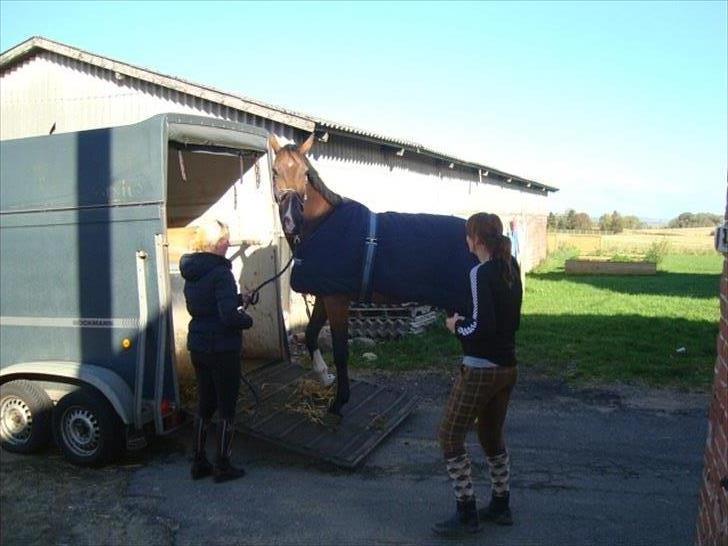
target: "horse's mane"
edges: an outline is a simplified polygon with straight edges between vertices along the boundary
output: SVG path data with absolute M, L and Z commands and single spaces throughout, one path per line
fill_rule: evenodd
M 316 191 L 318 191 L 327 202 L 334 207 L 336 207 L 341 204 L 343 200 L 342 196 L 331 190 L 327 187 L 307 157 L 300 153 L 294 144 L 290 144 L 283 147 L 284 150 L 288 150 L 290 152 L 294 152 L 303 159 L 308 168 L 308 181 Z

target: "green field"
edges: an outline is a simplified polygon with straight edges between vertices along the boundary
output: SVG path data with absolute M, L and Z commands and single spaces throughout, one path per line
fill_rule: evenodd
M 719 315 L 718 290 L 722 259 L 721 255 L 668 255 L 660 265 L 658 275 L 645 277 L 565 276 L 563 262 L 574 253 L 563 251 L 552 255 L 542 266 L 527 276 L 521 329 L 518 334 L 518 357 L 521 366 L 533 368 L 575 382 L 587 381 L 644 383 L 655 386 L 706 387 L 711 383 Z M 435 367 L 446 368 L 459 361 L 460 347 L 441 322 L 425 334 L 394 342 L 378 343 L 373 349 L 352 345 L 351 359 L 354 366 L 396 370 Z M 368 364 L 360 355 L 366 351 L 376 352 L 378 359 Z

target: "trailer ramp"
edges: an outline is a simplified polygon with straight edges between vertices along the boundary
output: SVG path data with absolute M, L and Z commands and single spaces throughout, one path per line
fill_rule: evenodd
M 355 379 L 350 380 L 351 391 L 350 400 L 342 410 L 343 418 L 339 424 L 313 422 L 308 416 L 293 412 L 285 407 L 303 378 L 313 377 L 310 371 L 294 363 L 280 362 L 255 370 L 248 375 L 248 380 L 259 390 L 260 402 L 256 411 L 249 410 L 255 403 L 252 395 L 248 390 L 239 400 L 235 427 L 241 432 L 309 457 L 329 462 L 341 467 L 354 468 L 410 414 L 416 405 L 416 397 L 406 392 Z

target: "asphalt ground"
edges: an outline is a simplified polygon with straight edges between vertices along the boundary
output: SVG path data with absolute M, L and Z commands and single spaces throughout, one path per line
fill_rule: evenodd
M 421 373 L 365 375 L 369 381 L 386 382 L 415 392 L 422 398 L 415 412 L 354 471 L 345 471 L 238 435 L 233 458 L 247 469 L 247 475 L 238 481 L 215 485 L 210 479 L 194 482 L 189 479 L 190 427 L 155 443 L 112 466 L 98 469 L 79 468 L 65 462 L 54 448 L 35 456 L 0 455 L 0 543 L 4 545 L 164 545 L 235 544 L 326 545 L 453 544 L 430 534 L 431 524 L 451 514 L 455 504 L 435 435 L 451 380 L 445 373 Z M 511 503 L 516 524 L 511 527 L 487 526 L 482 533 L 460 543 L 496 545 L 633 545 L 685 546 L 693 543 L 707 422 L 708 394 L 647 390 L 632 387 L 572 388 L 560 382 L 532 376 L 524 369 L 514 392 L 507 423 L 507 440 L 511 456 Z M 467 439 L 473 460 L 476 495 L 487 501 L 490 480 L 474 433 Z

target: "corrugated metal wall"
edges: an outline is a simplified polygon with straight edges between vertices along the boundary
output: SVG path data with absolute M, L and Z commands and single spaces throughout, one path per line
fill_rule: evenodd
M 300 140 L 306 135 L 289 126 L 154 84 L 116 75 L 112 72 L 50 52 L 40 52 L 0 74 L 0 140 L 48 134 L 54 123 L 56 133 L 135 123 L 162 112 L 175 112 L 209 116 L 254 125 L 269 130 L 285 141 Z M 528 270 L 545 256 L 547 248 L 546 234 L 547 196 L 479 182 L 477 172 L 460 168 L 450 169 L 447 163 L 427 156 L 408 153 L 399 158 L 389 147 L 336 134 L 327 143 L 317 142 L 311 157 L 325 182 L 335 191 L 362 202 L 376 211 L 392 210 L 449 214 L 465 217 L 474 212 L 483 210 L 498 213 L 506 226 L 513 218 L 519 222 L 524 267 Z M 300 296 L 291 294 L 284 281 L 283 310 L 289 324 L 294 326 L 306 320 Z M 268 234 L 256 233 L 261 241 L 267 238 L 274 244 L 280 241 L 276 221 L 267 218 L 262 223 L 273 228 Z M 270 184 L 267 161 L 259 161 L 263 184 Z M 230 191 L 216 208 L 242 196 L 233 193 L 246 190 L 238 188 Z M 267 204 L 262 211 L 257 207 L 258 214 L 271 214 Z M 284 248 L 282 259 L 288 257 Z
M 288 126 L 157 85 L 127 77 L 117 78 L 112 71 L 96 67 L 50 52 L 40 52 L 0 74 L 1 97 L 0 122 L 0 139 L 20 138 L 47 134 L 55 122 L 57 133 L 128 124 L 144 120 L 158 113 L 169 112 L 203 115 L 262 127 L 288 138 L 293 138 L 295 130 Z

